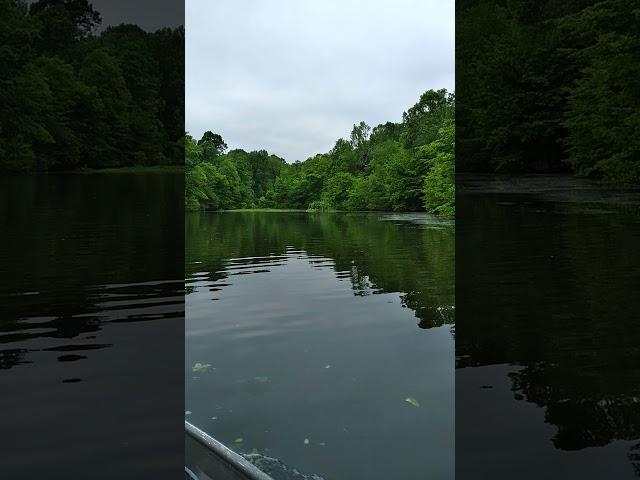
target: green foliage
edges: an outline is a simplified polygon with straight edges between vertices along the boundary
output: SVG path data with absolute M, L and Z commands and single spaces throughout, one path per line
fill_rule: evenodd
M 452 216 L 454 203 L 453 150 L 455 98 L 444 90 L 430 90 L 421 96 L 419 102 L 406 112 L 401 123 L 389 122 L 371 129 L 364 121 L 353 126 L 349 141 L 340 138 L 330 151 L 293 164 L 287 164 L 283 159 L 270 155 L 266 151 L 248 152 L 237 150 L 223 153 L 226 146 L 221 136 L 208 132 L 198 143 L 188 136 L 185 145 L 187 172 L 186 204 L 188 208 L 230 209 L 255 207 L 270 208 L 307 209 L 313 211 L 345 210 L 408 211 L 427 211 Z M 225 176 L 227 184 L 215 179 L 220 174 Z M 212 142 L 216 145 L 207 152 L 206 145 Z M 225 173 L 220 169 L 225 164 Z
M 352 188 L 355 177 L 351 174 L 346 172 L 340 172 L 335 175 L 327 179 L 324 185 L 321 196 L 323 204 L 327 205 L 339 210 L 345 209 L 347 201 L 349 197 L 349 193 Z
M 454 189 L 455 181 L 454 173 L 455 169 L 454 161 L 455 155 L 455 127 L 454 123 L 450 121 L 441 128 L 439 138 L 424 148 L 425 152 L 431 158 L 429 171 L 425 177 L 424 186 L 424 197 L 426 210 L 432 213 L 437 213 L 447 215 L 453 215 L 455 211 L 455 193 Z
M 184 133 L 184 92 L 183 77 L 184 55 L 184 30 L 180 28 L 148 33 L 133 25 L 124 25 L 108 28 L 99 35 L 93 33 L 100 22 L 100 16 L 87 0 L 41 0 L 29 4 L 15 0 L 0 0 L 0 117 L 0 171 L 53 171 L 142 165 L 183 164 L 184 156 L 180 140 Z
M 604 176 L 613 181 L 632 182 L 640 179 L 640 91 L 637 86 L 640 75 L 640 9 L 637 2 L 629 0 L 603 1 L 585 9 L 577 15 L 564 21 L 565 28 L 579 38 L 587 38 L 587 48 L 570 50 L 569 55 L 580 65 L 580 72 L 569 93 L 564 125 L 567 129 L 568 161 L 579 174 Z
M 233 150 L 223 155 L 226 145 L 220 136 L 207 131 L 197 143 L 189 134 L 185 136 L 184 147 L 186 167 L 185 188 L 185 207 L 191 210 L 206 208 L 214 210 L 223 209 L 251 208 L 265 201 L 261 197 L 274 180 L 284 164 L 284 160 L 269 155 L 263 151 L 248 153 L 242 150 Z
M 202 154 L 202 160 L 212 162 L 226 151 L 227 145 L 219 134 L 215 134 L 208 130 L 198 142 L 198 146 L 201 148 Z
M 457 62 L 465 66 L 458 71 L 457 86 L 466 95 L 457 112 L 460 161 L 457 168 L 463 171 L 554 172 L 570 171 L 584 175 L 603 176 L 615 181 L 637 181 L 640 177 L 640 135 L 640 94 L 636 80 L 640 72 L 640 10 L 635 0 L 516 0 L 505 2 L 482 0 L 465 0 L 457 4 Z

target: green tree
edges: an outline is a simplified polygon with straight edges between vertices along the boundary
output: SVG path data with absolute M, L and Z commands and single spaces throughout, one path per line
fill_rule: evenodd
M 355 178 L 352 174 L 345 172 L 341 172 L 326 180 L 321 197 L 324 204 L 339 210 L 345 209 Z
M 93 29 L 101 23 L 101 17 L 87 0 L 38 0 L 30 6 L 29 13 L 38 23 L 39 34 L 36 45 L 41 52 L 55 55 L 60 53 L 69 54 L 71 49 L 77 42 L 91 33 Z
M 640 45 L 638 41 L 639 9 L 635 0 L 512 0 L 504 3 L 483 0 L 461 0 L 457 5 L 457 59 L 464 67 L 459 72 L 456 83 L 465 96 L 456 114 L 458 133 L 459 171 L 566 172 L 603 177 L 616 182 L 635 181 L 640 177 L 638 161 L 638 111 L 640 92 L 635 86 L 638 70 Z
M 425 208 L 428 212 L 447 215 L 453 215 L 455 211 L 455 124 L 450 121 L 440 129 L 438 138 L 422 149 L 422 153 L 429 157 L 429 170 L 424 180 L 424 194 Z
M 637 86 L 640 75 L 640 11 L 636 2 L 627 0 L 601 2 L 564 21 L 564 28 L 585 41 L 586 47 L 572 50 L 569 55 L 580 67 L 577 77 L 570 90 L 564 124 L 567 130 L 568 161 L 576 172 L 586 175 L 604 176 L 613 181 L 632 182 L 640 179 L 640 92 Z
M 203 158 L 208 161 L 212 161 L 226 151 L 227 145 L 219 134 L 215 134 L 210 131 L 206 131 L 198 142 L 198 144 L 202 150 Z
M 73 170 L 85 167 L 95 168 L 184 162 L 183 98 L 184 32 L 181 28 L 148 33 L 133 25 L 124 25 L 108 28 L 98 35 L 95 31 L 100 22 L 100 16 L 87 0 L 40 0 L 29 4 L 16 0 L 0 0 L 0 161 L 0 171 Z M 169 61 L 167 52 L 173 52 Z

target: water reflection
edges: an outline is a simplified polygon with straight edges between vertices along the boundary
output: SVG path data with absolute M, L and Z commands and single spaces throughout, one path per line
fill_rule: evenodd
M 454 319 L 453 258 L 453 225 L 424 215 L 338 214 L 233 212 L 194 214 L 187 217 L 187 278 L 186 399 L 188 420 L 247 457 L 268 467 L 274 478 L 324 478 L 330 480 L 349 478 L 388 479 L 453 478 L 453 340 L 451 332 Z M 319 477 L 290 476 L 295 471 L 311 472 Z
M 535 464 L 526 466 L 532 476 L 568 468 L 575 474 L 589 465 L 581 478 L 596 478 L 615 467 L 620 479 L 633 477 L 632 467 L 619 456 L 618 442 L 626 442 L 627 454 L 638 469 L 637 445 L 632 443 L 640 438 L 640 337 L 640 305 L 635 294 L 640 286 L 640 195 L 633 191 L 607 193 L 594 183 L 572 179 L 547 177 L 530 180 L 473 181 L 458 201 L 458 210 L 466 222 L 459 222 L 459 252 L 465 256 L 457 263 L 458 311 L 456 350 L 459 370 L 457 389 L 468 392 L 469 398 L 458 397 L 459 455 L 473 454 L 476 435 L 463 421 L 470 416 L 484 416 L 483 412 L 464 412 L 487 394 L 480 386 L 500 383 L 490 365 L 511 365 L 509 376 L 512 392 L 511 401 L 527 401 L 544 409 L 544 422 L 556 427 L 550 436 L 521 430 L 520 435 L 531 436 L 527 449 L 545 448 L 545 440 L 558 450 L 538 454 Z M 489 427 L 483 439 L 497 452 L 509 452 L 520 439 L 505 447 L 510 438 Z M 505 396 L 500 408 L 504 415 L 518 415 Z M 502 478 L 491 465 L 483 465 L 487 473 Z M 470 420 L 470 425 L 479 425 L 479 420 Z M 464 479 L 464 461 L 459 473 Z M 517 474 L 507 469 L 504 476 Z M 577 454 L 586 448 L 587 456 Z M 592 447 L 606 447 L 596 452 Z
M 308 258 L 308 263 L 317 268 L 331 268 L 338 279 L 347 279 L 351 282 L 354 295 L 363 296 L 386 292 L 400 292 L 402 305 L 414 311 L 421 329 L 454 323 L 454 275 L 453 246 L 454 230 L 451 221 L 424 214 L 322 214 L 290 213 L 286 214 L 248 212 L 211 215 L 187 215 L 186 235 L 189 240 L 186 262 L 187 292 L 192 292 L 195 286 L 207 286 L 213 292 L 231 284 L 232 276 L 256 273 L 269 273 L 271 267 L 284 265 L 288 259 Z
M 2 436 L 13 440 L 4 444 L 0 478 L 39 478 L 45 470 L 53 478 L 179 478 L 182 473 L 181 416 L 183 374 L 180 363 L 184 330 L 183 235 L 175 226 L 182 223 L 183 176 L 179 174 L 125 174 L 117 175 L 49 175 L 0 178 L 0 247 L 4 253 L 0 273 L 0 381 L 3 387 L 0 408 L 3 413 Z M 157 458 L 162 451 L 162 461 L 152 463 L 142 459 Z M 173 398 L 165 395 L 173 384 L 176 394 Z
M 82 313 L 51 316 L 30 316 L 25 314 L 29 312 L 44 309 L 53 313 L 47 305 L 39 305 L 35 302 L 10 302 L 10 307 L 15 313 L 4 320 L 0 325 L 0 343 L 8 346 L 17 345 L 24 347 L 34 344 L 34 348 L 8 348 L 0 350 L 0 368 L 8 369 L 17 365 L 32 363 L 28 355 L 33 352 L 85 352 L 110 347 L 110 343 L 95 343 L 97 333 L 110 323 L 127 323 L 181 317 L 184 307 L 183 280 L 165 280 L 164 281 L 106 285 L 88 286 L 84 293 L 87 303 Z M 68 362 L 86 359 L 86 355 L 67 355 L 58 355 L 58 362 Z M 50 339 L 50 346 L 38 347 L 42 342 L 29 342 L 46 338 Z

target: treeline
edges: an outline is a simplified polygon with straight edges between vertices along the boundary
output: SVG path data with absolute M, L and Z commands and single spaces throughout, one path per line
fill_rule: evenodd
M 107 28 L 99 34 L 94 33 L 101 22 L 100 16 L 87 0 L 41 0 L 31 3 L 14 0 L 0 0 L 0 155 L 0 171 L 62 171 L 75 169 L 183 163 L 184 109 L 184 28 L 164 29 L 149 34 L 133 24 Z
M 430 90 L 424 93 L 416 104 L 405 112 L 400 123 L 387 122 L 372 129 L 363 122 L 354 126 L 349 140 L 339 139 L 329 152 L 312 157 L 303 162 L 288 164 L 283 159 L 263 151 L 248 153 L 242 150 L 226 151 L 227 147 L 220 135 L 208 132 L 198 141 L 187 135 L 186 142 L 186 204 L 189 209 L 280 208 L 330 210 L 426 211 L 439 214 L 452 215 L 454 211 L 455 103 L 454 95 L 443 89 L 436 91 Z
M 459 161 L 457 171 L 489 171 L 534 172 L 570 171 L 583 175 L 602 176 L 617 182 L 640 180 L 640 90 L 637 85 L 640 74 L 640 6 L 636 0 L 465 0 L 457 2 L 456 33 L 458 75 L 456 81 L 461 97 L 457 112 Z

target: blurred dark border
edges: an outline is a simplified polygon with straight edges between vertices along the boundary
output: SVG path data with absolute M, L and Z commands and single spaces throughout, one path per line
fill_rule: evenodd
M 640 21 L 640 9 L 637 0 L 457 0 L 456 9 L 456 479 L 515 478 L 637 478 L 639 474 L 637 313 L 640 307 L 635 294 L 639 251 L 637 239 L 640 171 Z M 600 299 L 600 291 L 608 291 L 607 299 Z
M 34 1 L 0 0 L 0 245 L 3 257 L 0 268 L 0 373 L 2 421 L 0 425 L 0 478 L 174 479 L 183 477 L 184 363 L 184 0 L 42 0 Z

